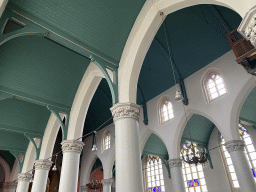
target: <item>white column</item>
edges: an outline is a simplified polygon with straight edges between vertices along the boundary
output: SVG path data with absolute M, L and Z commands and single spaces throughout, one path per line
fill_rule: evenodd
M 245 147 L 244 141 L 240 140 L 232 140 L 234 141 L 229 141 L 224 144 L 231 157 L 237 177 L 238 181 L 240 186 L 241 192 L 255 192 L 256 190 L 256 186 L 254 178 L 244 151 L 244 145 Z
M 46 189 L 47 182 L 49 171 L 50 167 L 51 169 L 52 162 L 49 160 L 36 160 L 35 163 L 35 171 L 33 184 L 32 188 L 32 192 L 44 192 Z
M 77 190 L 78 181 L 79 167 L 80 154 L 83 148 L 84 143 L 82 141 L 74 140 L 66 140 L 62 142 L 63 159 L 61 171 L 60 183 L 59 188 L 59 192 L 76 192 Z
M 29 184 L 32 178 L 32 174 L 28 173 L 21 173 L 19 174 L 18 175 L 18 183 L 17 187 L 16 192 L 27 192 L 28 190 Z
M 81 192 L 88 192 L 88 187 L 86 186 L 81 186 Z
M 182 160 L 180 159 L 173 159 L 169 160 L 169 165 L 170 169 L 171 177 L 173 192 L 185 192 L 184 177 L 183 179 L 182 168 Z
M 139 136 L 138 124 L 139 116 L 139 112 L 140 106 L 136 104 L 130 103 L 118 103 L 110 109 L 112 113 L 115 124 L 115 142 L 116 172 L 116 192 L 140 192 L 144 191 L 143 187 L 142 176 L 142 168 L 140 155 Z
M 102 180 L 103 188 L 103 192 L 111 192 L 111 188 L 113 180 L 112 178 L 108 179 L 104 179 Z

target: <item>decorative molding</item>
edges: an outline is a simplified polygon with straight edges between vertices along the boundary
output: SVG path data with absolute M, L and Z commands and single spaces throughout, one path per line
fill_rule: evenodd
M 246 14 L 238 28 L 237 31 L 244 36 L 245 39 L 250 40 L 251 44 L 256 47 L 256 6 L 255 6 L 249 10 Z
M 81 153 L 82 149 L 83 149 L 84 143 L 82 141 L 74 140 L 66 140 L 61 143 L 62 147 L 62 149 L 63 153 L 68 152 L 72 152 Z
M 29 182 L 32 178 L 32 174 L 30 173 L 22 173 L 18 174 L 18 181 L 24 181 Z
M 49 160 L 45 160 L 39 159 L 41 160 L 36 160 L 35 163 L 35 170 L 49 170 L 51 167 L 53 162 Z
M 112 185 L 113 181 L 113 179 L 111 178 L 109 179 L 103 179 L 102 182 L 103 186 Z
M 124 118 L 132 118 L 138 121 L 139 119 L 140 109 L 140 105 L 139 105 L 132 103 L 120 103 L 116 104 L 112 107 L 110 109 L 112 113 L 113 119 L 114 122 L 119 119 Z
M 244 151 L 245 144 L 244 141 L 240 140 L 231 140 L 233 141 L 229 141 L 224 144 L 224 145 L 229 153 L 235 151 Z
M 0 183 L 0 189 L 15 189 L 16 188 L 18 183 L 16 182 L 2 182 L 4 183 Z
M 180 159 L 170 159 L 169 162 L 169 166 L 170 168 L 177 167 L 181 167 L 182 165 L 182 160 Z
M 89 190 L 87 186 L 85 185 L 86 186 L 81 186 L 81 192 L 88 192 L 88 190 Z

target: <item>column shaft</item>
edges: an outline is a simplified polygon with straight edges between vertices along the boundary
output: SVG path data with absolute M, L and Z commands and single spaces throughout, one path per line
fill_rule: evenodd
M 28 190 L 29 184 L 32 178 L 32 174 L 28 173 L 21 173 L 19 174 L 18 175 L 18 183 L 17 187 L 16 192 L 27 192 Z
M 59 192 L 76 192 L 77 190 L 78 181 L 79 167 L 80 154 L 82 150 L 83 146 L 83 142 L 75 140 L 67 140 L 62 142 L 63 159 L 61 171 L 60 183 L 59 188 Z
M 256 190 L 256 186 L 254 178 L 247 159 L 244 152 L 244 142 L 241 140 L 234 140 L 225 143 L 225 146 L 230 154 L 236 173 L 238 181 L 240 186 L 241 192 L 255 192 Z
M 139 117 L 139 110 L 140 106 L 130 103 L 123 103 L 114 105 L 111 109 L 114 118 L 115 124 L 115 141 L 116 149 L 115 147 L 116 161 L 116 192 L 144 192 L 143 186 L 142 179 L 142 169 L 140 155 L 139 134 L 137 124 Z
M 111 188 L 113 180 L 112 178 L 108 179 L 104 179 L 102 180 L 103 188 L 103 192 L 111 192 Z
M 35 163 L 35 171 L 34 180 L 32 188 L 32 192 L 41 192 L 46 190 L 47 181 L 50 167 L 51 167 L 52 163 L 51 161 L 47 160 L 37 160 Z
M 173 188 L 173 192 L 185 192 L 184 177 L 183 179 L 182 168 L 182 160 L 180 159 L 171 159 L 173 160 L 169 160 L 170 171 L 171 175 L 172 184 Z

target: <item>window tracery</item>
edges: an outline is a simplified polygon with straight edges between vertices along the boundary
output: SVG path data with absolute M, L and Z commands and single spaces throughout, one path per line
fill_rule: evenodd
M 108 131 L 106 131 L 103 137 L 103 151 L 108 150 L 110 147 L 110 143 L 111 139 L 110 132 Z
M 162 124 L 168 121 L 173 118 L 174 118 L 173 108 L 172 104 L 169 99 L 168 97 L 164 97 L 161 99 L 160 106 L 160 111 L 159 109 L 160 115 L 160 124 Z

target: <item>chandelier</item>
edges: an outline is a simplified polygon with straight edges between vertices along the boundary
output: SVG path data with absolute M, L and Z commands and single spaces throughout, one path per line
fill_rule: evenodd
M 198 146 L 192 142 L 188 142 L 184 143 L 181 150 L 181 154 L 183 161 L 189 164 L 196 164 L 194 165 L 200 164 L 204 164 L 208 159 L 208 152 L 204 152 L 206 151 L 204 150 L 200 152 L 199 151 Z
M 98 180 L 94 181 L 89 181 L 89 183 L 85 185 L 90 189 L 94 189 L 94 191 L 98 190 L 102 188 L 102 181 L 96 181 Z

